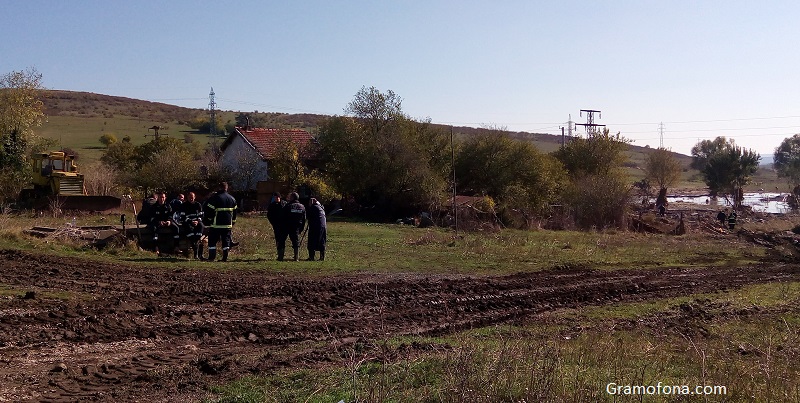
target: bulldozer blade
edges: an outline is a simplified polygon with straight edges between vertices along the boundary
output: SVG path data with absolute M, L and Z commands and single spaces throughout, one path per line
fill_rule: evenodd
M 60 195 L 56 198 L 61 209 L 66 210 L 97 211 L 103 211 L 118 208 L 121 206 L 121 199 L 113 196 L 98 196 L 76 195 L 68 195 L 70 196 Z

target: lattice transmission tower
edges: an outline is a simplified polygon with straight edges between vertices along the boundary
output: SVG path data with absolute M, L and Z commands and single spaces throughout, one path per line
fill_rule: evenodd
M 581 117 L 585 111 L 587 115 L 587 123 L 583 124 L 576 124 L 576 126 L 584 126 L 587 136 L 590 137 L 594 136 L 597 132 L 597 127 L 606 127 L 602 124 L 594 124 L 594 113 L 598 113 L 598 117 L 601 118 L 601 111 L 597 110 L 581 110 L 580 113 Z
M 210 132 L 212 136 L 216 135 L 216 112 L 215 93 L 212 86 L 209 96 L 210 102 L 209 101 L 210 121 Z

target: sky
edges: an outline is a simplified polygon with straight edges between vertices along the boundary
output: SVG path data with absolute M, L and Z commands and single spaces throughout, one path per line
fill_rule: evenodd
M 45 88 L 106 94 L 207 109 L 212 86 L 218 110 L 340 115 L 362 86 L 393 91 L 403 99 L 402 108 L 412 118 L 459 126 L 496 127 L 517 131 L 558 134 L 568 121 L 587 123 L 582 109 L 598 110 L 593 120 L 641 146 L 660 147 L 660 127 L 663 122 L 663 146 L 686 155 L 698 141 L 723 136 L 764 155 L 771 155 L 782 140 L 800 132 L 800 30 L 798 1 L 611 0 L 607 1 L 448 1 L 426 0 L 380 1 L 187 1 L 183 0 L 85 1 L 0 0 L 0 74 L 32 68 L 41 72 Z

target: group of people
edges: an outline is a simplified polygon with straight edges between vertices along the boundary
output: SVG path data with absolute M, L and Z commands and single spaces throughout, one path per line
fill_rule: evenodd
M 230 248 L 239 244 L 232 241 L 232 228 L 235 223 L 238 208 L 235 198 L 228 193 L 228 184 L 222 181 L 215 192 L 205 203 L 197 202 L 195 192 L 179 195 L 168 203 L 166 193 L 162 191 L 155 192 L 151 201 L 145 201 L 137 219 L 141 224 L 146 224 L 153 234 L 153 240 L 156 244 L 155 251 L 159 253 L 159 236 L 172 236 L 176 242 L 183 236 L 187 238 L 195 259 L 214 261 L 217 256 L 217 244 L 221 242 L 222 261 L 227 261 Z M 298 194 L 293 191 L 285 202 L 279 193 L 274 193 L 267 212 L 268 219 L 273 228 L 279 262 L 285 259 L 286 240 L 288 236 L 293 249 L 293 260 L 299 260 L 299 248 L 307 234 L 308 261 L 316 261 L 316 252 L 319 252 L 319 260 L 325 260 L 325 246 L 327 242 L 326 217 L 324 207 L 314 198 L 310 198 L 307 207 L 302 204 Z M 206 227 L 208 230 L 208 258 L 204 257 L 200 241 Z
M 729 214 L 727 209 L 723 210 L 725 211 L 720 211 L 717 215 L 718 220 L 723 227 L 727 226 L 730 230 L 734 230 L 736 225 L 737 219 L 737 214 L 735 210 L 732 210 Z
M 277 251 L 277 260 L 282 262 L 285 258 L 287 236 L 292 244 L 294 262 L 299 260 L 299 248 L 303 241 L 301 234 L 307 235 L 307 244 L 308 256 L 307 260 L 312 261 L 316 260 L 316 252 L 319 251 L 319 260 L 325 260 L 325 247 L 327 242 L 326 217 L 324 207 L 314 198 L 309 199 L 307 208 L 300 202 L 299 195 L 295 192 L 290 193 L 286 201 L 282 200 L 281 194 L 276 192 L 273 196 L 267 211 L 267 217 L 273 228 Z M 307 224 L 307 232 L 303 232 Z
M 186 237 L 192 250 L 194 259 L 205 260 L 200 240 L 206 227 L 208 227 L 208 260 L 214 261 L 217 256 L 216 244 L 222 241 L 222 261 L 227 261 L 229 249 L 237 244 L 231 240 L 231 232 L 236 220 L 237 205 L 234 197 L 228 193 L 228 185 L 225 181 L 218 185 L 217 191 L 203 204 L 197 201 L 195 192 L 188 192 L 186 198 L 182 193 L 167 204 L 166 193 L 162 191 L 154 193 L 153 199 L 144 203 L 142 209 L 137 218 L 140 223 L 146 224 L 153 234 L 156 254 L 160 253 L 159 248 L 159 236 L 165 234 L 174 238 L 176 242 L 182 235 Z

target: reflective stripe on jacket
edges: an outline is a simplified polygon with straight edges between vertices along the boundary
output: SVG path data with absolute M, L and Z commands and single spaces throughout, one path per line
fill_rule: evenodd
M 231 229 L 234 223 L 235 225 L 237 205 L 235 200 L 228 192 L 218 192 L 210 197 L 207 202 L 205 207 L 206 209 L 205 214 L 210 220 L 210 228 L 222 228 Z

